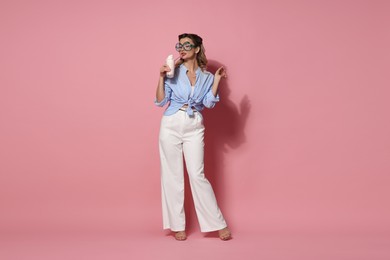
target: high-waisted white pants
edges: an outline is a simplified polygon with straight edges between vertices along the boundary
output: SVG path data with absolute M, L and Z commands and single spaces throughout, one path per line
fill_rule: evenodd
M 207 232 L 219 230 L 225 228 L 227 225 L 217 203 L 214 192 L 211 185 L 204 175 L 204 128 L 202 115 L 198 112 L 194 112 L 194 116 L 190 116 L 184 111 L 180 110 L 173 115 L 169 116 L 163 116 L 161 123 L 159 138 L 159 145 L 161 164 L 161 182 L 162 200 L 163 228 L 175 231 L 181 231 L 185 230 L 184 193 L 184 176 L 183 153 L 184 156 L 196 212 L 200 227 L 201 232 Z

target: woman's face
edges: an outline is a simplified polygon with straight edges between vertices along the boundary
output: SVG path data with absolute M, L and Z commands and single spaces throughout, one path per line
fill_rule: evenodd
M 181 49 L 179 51 L 180 57 L 185 60 L 196 58 L 196 55 L 199 50 L 199 47 L 194 47 L 195 44 L 194 43 L 192 40 L 192 39 L 186 37 L 181 39 L 180 39 L 179 43 L 182 45 Z M 187 50 L 182 46 L 185 46 L 192 45 L 192 48 L 189 50 Z

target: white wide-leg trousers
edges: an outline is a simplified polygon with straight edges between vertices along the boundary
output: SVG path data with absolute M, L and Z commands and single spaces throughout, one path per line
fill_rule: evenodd
M 194 116 L 190 116 L 184 111 L 180 110 L 172 116 L 163 116 L 161 123 L 159 138 L 159 145 L 161 164 L 161 182 L 162 200 L 163 228 L 175 231 L 181 231 L 185 230 L 184 193 L 184 176 L 183 153 L 184 156 L 196 212 L 200 227 L 201 232 L 207 232 L 219 230 L 225 228 L 227 225 L 217 203 L 215 195 L 211 185 L 204 175 L 204 128 L 202 115 L 198 112 L 194 112 Z

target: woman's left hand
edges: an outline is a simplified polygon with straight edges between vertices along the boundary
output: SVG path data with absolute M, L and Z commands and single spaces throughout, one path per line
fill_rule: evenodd
M 227 75 L 226 70 L 223 66 L 221 67 L 217 70 L 215 74 L 215 79 L 216 77 L 219 81 L 222 78 L 227 78 Z

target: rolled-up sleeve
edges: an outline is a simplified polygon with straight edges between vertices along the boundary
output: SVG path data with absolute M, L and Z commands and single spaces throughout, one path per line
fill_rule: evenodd
M 205 107 L 209 108 L 213 108 L 218 101 L 219 103 L 219 95 L 215 96 L 214 95 L 212 92 L 211 87 L 210 89 L 203 99 L 203 103 Z
M 167 104 L 171 97 L 172 91 L 172 90 L 166 83 L 164 87 L 165 95 L 164 99 L 159 102 L 158 103 L 156 98 L 154 102 L 155 104 L 157 106 L 163 107 L 166 103 Z

